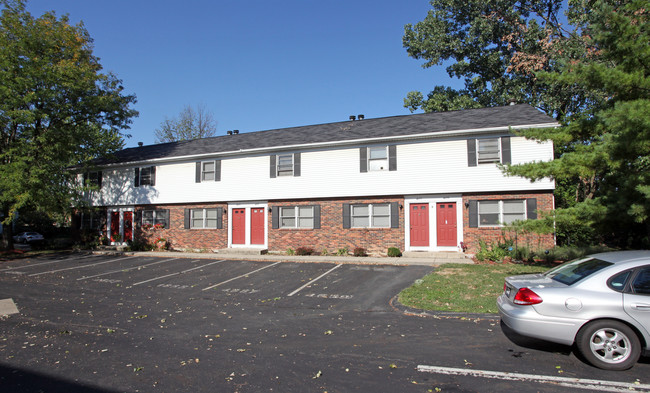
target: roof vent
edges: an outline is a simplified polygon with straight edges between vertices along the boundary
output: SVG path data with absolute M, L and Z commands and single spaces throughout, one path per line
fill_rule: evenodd
M 354 115 L 350 115 L 349 118 L 349 120 L 353 121 L 357 119 L 356 118 Z
M 232 135 L 233 133 L 233 131 L 229 130 L 227 132 L 228 135 Z
M 143 142 L 138 142 L 138 146 L 141 147 L 143 146 Z
M 364 120 L 365 116 L 362 114 L 360 114 L 357 116 L 358 120 Z
M 233 134 L 237 135 L 238 133 L 239 135 L 239 130 L 233 130 Z

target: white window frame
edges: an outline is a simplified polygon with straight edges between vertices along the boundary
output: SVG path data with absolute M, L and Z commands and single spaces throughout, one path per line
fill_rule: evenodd
M 280 229 L 313 229 L 314 227 L 315 214 L 314 213 L 314 206 L 306 206 L 283 206 L 279 207 L 278 217 Z M 284 224 L 284 218 L 293 218 L 294 222 L 293 226 Z M 311 219 L 311 225 L 305 226 L 300 224 L 301 219 Z M 311 212 L 309 216 L 301 215 L 300 214 L 301 209 L 310 209 Z M 282 213 L 291 211 L 292 209 L 295 214 L 291 217 L 287 216 L 285 217 Z
M 201 181 L 215 181 L 216 173 L 216 162 L 214 161 L 204 161 L 202 162 L 201 163 Z M 210 165 L 211 164 L 212 166 L 212 170 L 206 170 L 206 165 Z M 206 178 L 207 174 L 212 174 L 212 178 L 210 179 Z
M 369 146 L 367 149 L 367 171 L 389 171 L 389 155 L 388 146 Z M 379 158 L 372 158 L 372 150 L 378 151 L 382 149 L 384 150 L 385 157 Z M 383 167 L 381 164 L 383 161 Z
M 276 177 L 285 176 L 294 176 L 294 154 L 277 154 L 276 157 Z M 291 161 L 290 169 L 281 168 L 284 166 L 289 167 L 289 164 L 281 165 L 281 161 L 284 157 L 285 160 L 288 157 Z
M 504 217 L 507 215 L 513 215 L 514 217 L 515 213 L 505 212 L 504 203 L 514 203 L 516 202 L 521 203 L 522 209 L 522 213 L 518 214 L 521 218 L 517 218 L 508 221 L 511 222 L 518 220 L 526 220 L 527 216 L 526 199 L 509 199 L 505 200 L 492 200 L 478 201 L 477 211 L 478 217 L 478 227 L 502 227 L 509 224 L 505 222 Z M 496 201 L 498 208 L 498 213 L 485 213 L 482 215 L 491 214 L 498 214 L 498 220 L 496 224 L 482 224 L 481 215 L 481 205 L 485 205 L 487 203 L 494 204 Z
M 141 186 L 148 185 L 148 186 L 152 185 L 153 181 L 153 171 L 151 166 L 147 166 L 149 167 L 140 167 L 139 172 L 139 186 Z
M 379 203 L 377 204 L 354 204 L 350 206 L 350 228 L 391 228 L 391 216 L 392 212 L 390 203 Z M 382 226 L 374 225 L 374 217 L 388 217 L 387 226 Z M 354 215 L 355 207 L 368 207 L 368 215 Z M 388 215 L 381 215 L 376 213 L 374 207 L 384 206 L 388 208 Z M 359 219 L 367 217 L 368 222 L 368 226 L 355 225 L 355 219 Z
M 190 209 L 190 229 L 217 229 L 218 225 L 218 208 L 196 208 L 194 209 Z M 215 214 L 214 219 L 214 226 L 208 226 L 208 214 L 207 216 L 208 211 L 214 211 Z M 201 211 L 201 219 L 202 223 L 201 226 L 195 226 L 195 212 Z
M 148 224 L 153 226 L 159 223 L 163 223 L 165 229 L 169 229 L 169 224 L 166 220 L 166 215 L 164 209 L 146 209 L 142 211 L 141 224 L 143 226 Z M 151 223 L 146 216 L 148 212 L 152 212 L 151 219 Z M 159 213 L 163 216 L 161 219 L 157 217 Z
M 501 162 L 501 157 L 502 153 L 501 148 L 501 138 L 497 137 L 498 138 L 482 138 L 476 139 L 476 155 L 478 164 L 495 163 Z M 491 141 L 496 141 L 496 150 L 491 150 L 481 149 L 482 143 L 484 144 Z M 483 154 L 484 158 L 480 158 Z M 493 156 L 496 154 L 496 157 Z

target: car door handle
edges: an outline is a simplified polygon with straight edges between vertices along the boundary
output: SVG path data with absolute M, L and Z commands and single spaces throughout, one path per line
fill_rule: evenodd
M 650 311 L 650 304 L 633 304 L 632 307 L 637 310 L 642 311 Z

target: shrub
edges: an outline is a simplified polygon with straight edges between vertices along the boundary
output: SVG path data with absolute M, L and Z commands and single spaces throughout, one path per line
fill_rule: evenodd
M 398 248 L 394 247 L 389 247 L 387 253 L 388 257 L 401 257 L 402 255 L 401 251 Z
M 294 255 L 295 255 L 295 251 L 291 248 L 289 248 L 286 250 L 286 254 L 291 256 Z
M 325 256 L 329 255 L 329 251 L 325 248 L 323 248 L 320 254 L 320 255 Z
M 295 252 L 296 255 L 304 256 L 305 255 L 311 255 L 314 253 L 314 249 L 313 248 L 305 247 L 298 247 Z
M 353 252 L 353 255 L 356 257 L 365 257 L 368 255 L 365 248 L 360 247 L 356 247 Z
M 154 249 L 155 247 L 153 244 L 149 243 L 145 240 L 134 239 L 136 240 L 129 242 L 128 250 L 133 251 L 150 251 Z
M 339 248 L 336 253 L 337 256 L 347 256 L 349 252 L 348 248 L 346 247 L 342 248 Z

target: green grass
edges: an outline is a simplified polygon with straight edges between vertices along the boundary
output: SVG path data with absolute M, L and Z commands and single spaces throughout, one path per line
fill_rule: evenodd
M 455 312 L 482 313 L 497 313 L 496 298 L 502 293 L 505 277 L 513 275 L 544 272 L 550 268 L 546 265 L 494 264 L 477 265 L 465 264 L 446 264 L 441 266 L 432 273 L 415 282 L 412 286 L 402 291 L 399 295 L 399 302 L 406 306 L 419 309 Z

